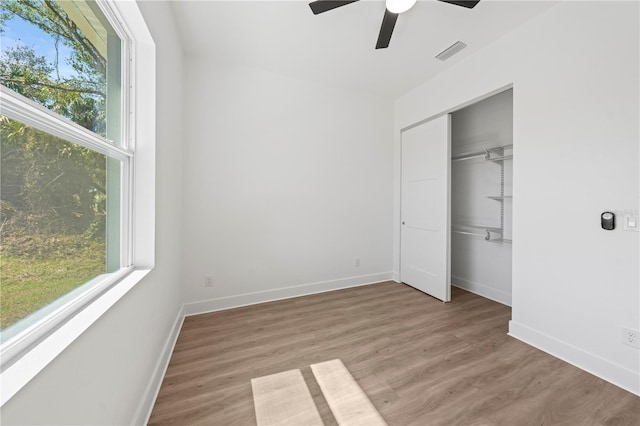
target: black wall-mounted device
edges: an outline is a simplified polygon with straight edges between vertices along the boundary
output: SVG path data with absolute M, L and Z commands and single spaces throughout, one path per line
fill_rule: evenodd
M 607 230 L 613 230 L 615 227 L 615 214 L 611 212 L 603 212 L 601 215 L 601 225 L 602 229 Z

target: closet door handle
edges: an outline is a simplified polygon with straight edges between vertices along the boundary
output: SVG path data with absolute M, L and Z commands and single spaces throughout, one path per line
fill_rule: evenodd
M 405 223 L 406 222 L 402 221 L 402 225 L 405 225 Z

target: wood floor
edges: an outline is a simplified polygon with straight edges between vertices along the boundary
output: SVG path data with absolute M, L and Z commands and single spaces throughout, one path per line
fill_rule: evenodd
M 389 425 L 633 425 L 640 426 L 640 398 L 508 336 L 507 329 L 511 315 L 510 308 L 456 288 L 452 289 L 452 303 L 445 304 L 402 284 L 387 282 L 377 284 L 196 316 L 186 318 L 150 419 L 150 424 L 209 425 L 256 425 L 250 379 L 292 369 L 300 369 L 326 426 L 336 424 L 309 367 L 313 363 L 340 358 Z

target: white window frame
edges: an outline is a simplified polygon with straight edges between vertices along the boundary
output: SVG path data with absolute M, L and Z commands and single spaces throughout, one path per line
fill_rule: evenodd
M 87 290 L 82 292 L 41 320 L 33 324 L 0 346 L 0 407 L 6 403 L 72 343 L 148 274 L 154 266 L 155 252 L 155 45 L 137 4 L 132 0 L 117 1 L 95 0 L 122 41 L 122 147 L 118 146 L 24 97 L 4 87 L 0 87 L 0 113 L 7 117 L 122 161 L 123 167 L 123 181 L 130 185 L 122 185 L 121 269 L 113 273 L 99 276 L 85 285 Z

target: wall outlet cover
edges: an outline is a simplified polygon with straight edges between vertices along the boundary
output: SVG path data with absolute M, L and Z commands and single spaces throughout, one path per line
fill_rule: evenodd
M 213 277 L 211 276 L 205 276 L 204 279 L 204 286 L 207 287 L 213 287 Z
M 621 336 L 622 343 L 636 348 L 640 348 L 640 331 L 628 328 L 622 327 L 622 331 Z

